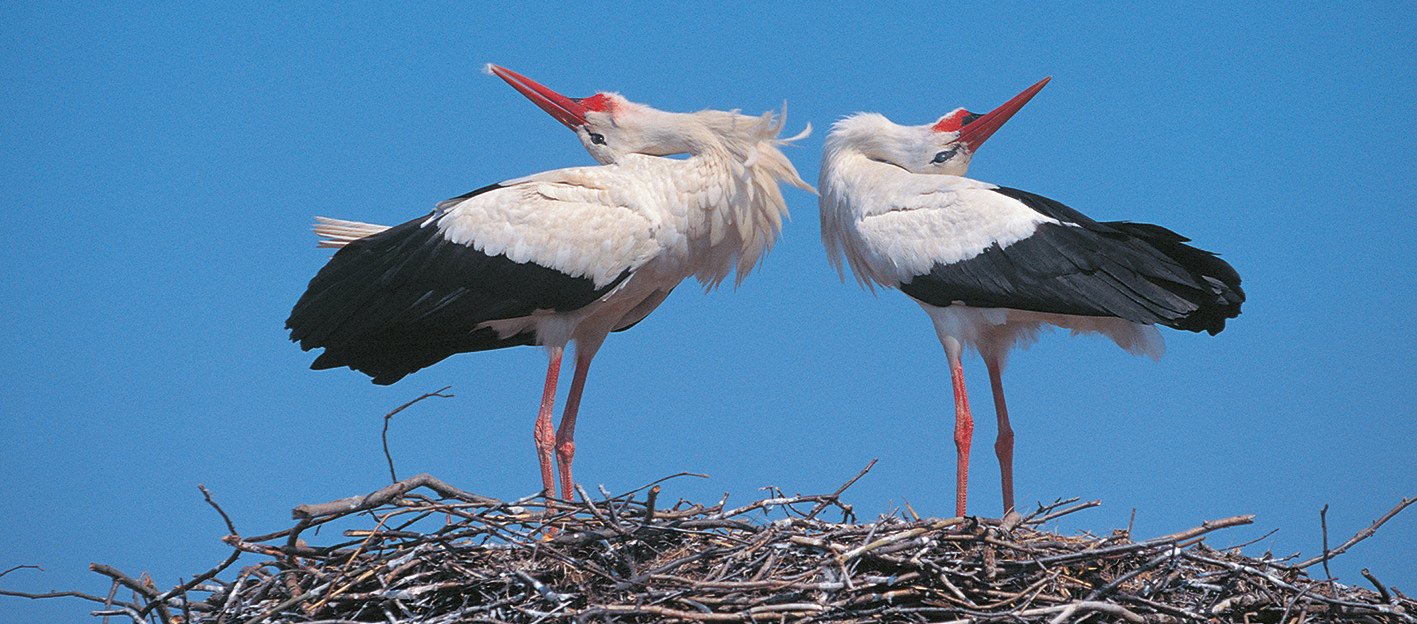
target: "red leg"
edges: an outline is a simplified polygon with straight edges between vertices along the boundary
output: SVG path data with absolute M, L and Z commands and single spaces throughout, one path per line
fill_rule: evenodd
M 985 359 L 988 370 L 998 422 L 998 435 L 995 445 L 995 450 L 1000 464 L 1004 510 L 1004 515 L 1014 510 L 1014 497 L 1012 464 L 1014 435 L 1010 426 L 1001 378 L 1001 367 L 998 357 L 986 356 Z
M 552 425 L 552 415 L 563 350 L 561 347 L 551 347 L 549 355 L 550 357 L 541 405 L 534 428 L 534 439 L 539 462 L 544 495 L 549 498 L 555 495 L 552 462 L 555 432 Z
M 951 370 L 955 400 L 956 420 L 954 438 L 957 449 L 957 483 L 956 516 L 964 516 L 966 511 L 968 472 L 968 463 L 973 430 L 973 421 L 969 410 L 961 361 L 956 357 L 951 357 Z
M 575 450 L 574 435 L 576 419 L 592 354 L 582 353 L 578 345 L 575 370 L 564 413 L 556 433 L 555 445 L 561 486 L 562 498 L 569 501 L 574 500 L 574 483 L 572 479 L 572 464 Z

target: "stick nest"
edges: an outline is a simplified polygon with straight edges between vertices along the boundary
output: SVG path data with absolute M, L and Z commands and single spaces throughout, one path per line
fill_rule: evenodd
M 738 507 L 660 501 L 658 484 L 613 497 L 606 492 L 571 503 L 539 497 L 506 503 L 463 491 L 421 474 L 362 497 L 295 508 L 293 528 L 266 535 L 240 536 L 225 513 L 233 554 L 218 566 L 167 592 L 104 565 L 93 568 L 132 592 L 132 600 L 65 593 L 103 602 L 94 615 L 125 617 L 135 622 L 323 622 L 442 623 L 465 622 L 1076 622 L 1082 621 L 1287 623 L 1313 621 L 1416 623 L 1417 602 L 1367 575 L 1377 591 L 1310 578 L 1305 570 L 1352 544 L 1310 561 L 1243 556 L 1238 547 L 1219 550 L 1204 543 L 1208 532 L 1251 522 L 1248 516 L 1216 520 L 1180 533 L 1135 542 L 1125 530 L 1105 536 L 1061 535 L 1041 528 L 1052 519 L 1097 504 L 1062 501 L 1000 520 L 980 518 L 916 518 L 912 512 L 859 523 L 839 491 L 829 495 L 788 496 L 774 489 L 757 502 Z M 233 571 L 235 561 L 256 559 Z

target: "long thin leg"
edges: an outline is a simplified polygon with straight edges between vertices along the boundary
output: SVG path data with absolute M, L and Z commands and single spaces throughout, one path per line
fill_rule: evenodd
M 574 483 L 572 479 L 572 465 L 575 449 L 574 436 L 576 419 L 584 387 L 585 381 L 593 354 L 582 352 L 578 345 L 575 370 L 564 413 L 556 432 L 555 446 L 563 500 L 574 500 Z
M 534 428 L 534 439 L 539 462 L 543 488 L 543 494 L 549 498 L 555 495 L 555 488 L 552 465 L 555 434 L 552 424 L 552 415 L 563 350 L 561 347 L 550 347 L 549 352 L 550 357 L 542 399 L 537 419 Z
M 950 352 L 949 356 L 955 401 L 956 420 L 954 434 L 954 439 L 957 449 L 957 483 L 956 516 L 965 516 L 966 506 L 968 475 L 968 463 L 973 430 L 973 420 L 969 409 L 961 361 L 958 353 Z
M 995 449 L 1000 465 L 1003 497 L 1004 515 L 1014 510 L 1013 472 L 1012 468 L 1014 433 L 1010 426 L 1006 403 L 1001 380 L 1002 364 L 998 355 L 985 355 L 985 360 L 989 375 L 998 422 L 998 436 L 995 443 Z

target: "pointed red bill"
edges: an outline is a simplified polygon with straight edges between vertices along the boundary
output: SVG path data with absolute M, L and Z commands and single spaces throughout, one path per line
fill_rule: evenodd
M 1046 77 L 1023 91 L 1008 101 L 988 113 L 970 119 L 958 128 L 960 135 L 957 140 L 967 145 L 970 150 L 974 151 L 1029 101 L 1050 81 L 1052 77 Z
M 595 109 L 582 104 L 582 100 L 588 100 L 596 97 L 580 99 L 566 97 L 516 72 L 493 64 L 488 64 L 488 70 L 505 81 L 546 112 L 569 128 L 574 130 L 587 123 L 586 112 Z

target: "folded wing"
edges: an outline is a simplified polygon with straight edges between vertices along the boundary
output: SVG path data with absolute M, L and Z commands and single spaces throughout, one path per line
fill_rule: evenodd
M 1188 239 L 1160 226 L 1125 222 L 1097 222 L 1054 200 L 1016 189 L 1000 187 L 990 189 L 1044 216 L 1028 234 L 990 243 L 972 256 L 935 262 L 900 285 L 902 292 L 937 307 L 960 303 L 971 306 L 1006 308 L 1072 315 L 1116 317 L 1138 323 L 1155 323 L 1183 330 L 1219 333 L 1227 320 L 1238 315 L 1244 298 L 1239 276 L 1232 267 L 1212 253 L 1187 245 Z
M 303 350 L 325 348 L 311 367 L 318 369 L 348 366 L 372 376 L 375 383 L 388 384 L 456 353 L 535 344 L 534 330 L 503 336 L 482 324 L 491 321 L 524 317 L 540 312 L 571 312 L 589 305 L 630 277 L 654 246 L 648 227 L 629 227 L 644 219 L 624 207 L 603 203 L 599 189 L 553 180 L 522 179 L 509 184 L 488 186 L 440 204 L 432 214 L 346 242 L 310 283 L 285 324 Z

